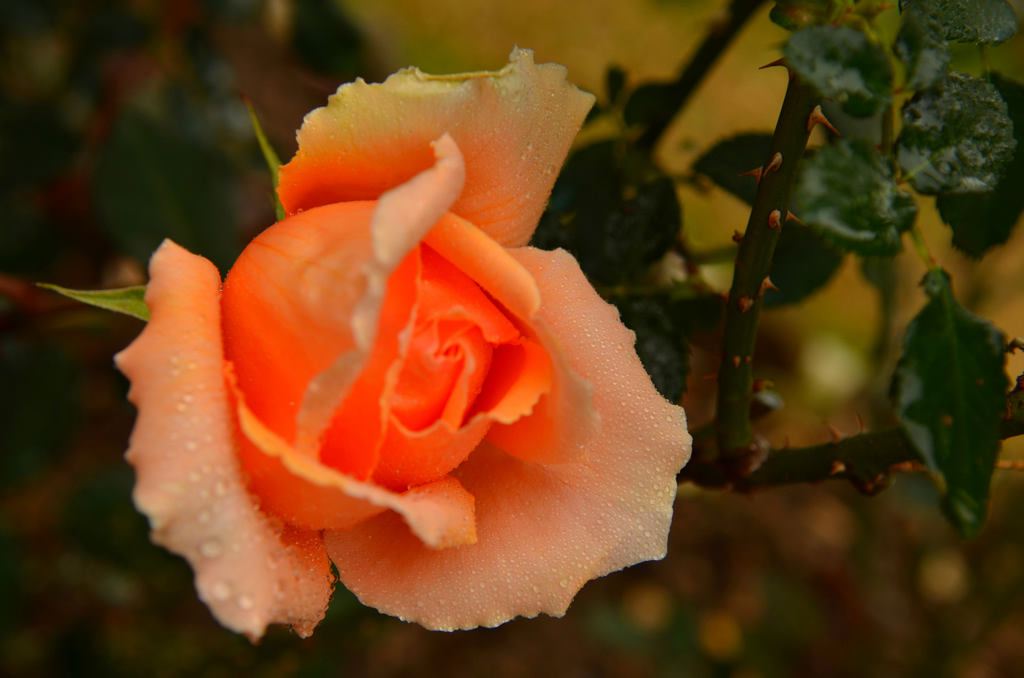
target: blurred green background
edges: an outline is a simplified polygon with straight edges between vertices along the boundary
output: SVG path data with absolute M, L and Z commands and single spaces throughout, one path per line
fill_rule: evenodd
M 904 474 L 881 496 L 867 499 L 838 484 L 767 491 L 749 497 L 682 488 L 667 559 L 587 584 L 564 619 L 516 620 L 498 629 L 450 634 L 428 632 L 361 607 L 344 589 L 337 590 L 327 618 L 308 641 L 276 627 L 257 646 L 218 627 L 194 594 L 188 565 L 149 543 L 145 521 L 130 505 L 132 472 L 122 458 L 134 415 L 111 357 L 142 329 L 138 321 L 78 306 L 32 286 L 37 280 L 86 289 L 144 283 L 144 262 L 162 237 L 171 237 L 226 269 L 248 239 L 274 221 L 270 188 L 241 96 L 251 99 L 282 159 L 294 153 L 294 129 L 340 83 L 361 75 L 372 82 L 409 63 L 437 73 L 501 67 L 513 45 L 536 49 L 537 60 L 563 63 L 580 87 L 601 93 L 607 66 L 623 66 L 632 82 L 671 77 L 726 3 L 698 0 L 464 2 L 457 0 L 300 0 L 72 1 L 4 0 L 0 2 L 0 623 L 0 676 L 323 676 L 486 675 L 782 677 L 787 676 L 1024 676 L 1024 474 L 996 473 L 990 523 L 979 538 L 963 544 L 934 507 L 934 491 L 925 477 Z M 828 439 L 827 423 L 847 434 L 857 432 L 856 415 L 886 389 L 892 365 L 871 358 L 879 321 L 872 291 L 850 263 L 809 304 L 768 314 L 760 358 L 790 406 L 764 423 L 765 435 L 798 443 Z M 684 176 L 696 155 L 727 133 L 770 130 L 777 115 L 786 75 L 755 68 L 776 58 L 786 33 L 767 20 L 768 2 L 726 54 L 673 127 L 659 151 L 664 168 Z M 1024 334 L 1024 241 L 1019 231 L 1009 245 L 976 263 L 952 251 L 930 205 L 923 205 L 926 232 L 966 303 L 1012 335 Z M 743 204 L 706 186 L 685 181 L 681 191 L 689 243 L 706 249 L 724 244 L 745 221 Z M 713 337 L 694 347 L 694 374 L 684 404 L 696 425 L 710 417 L 709 375 L 716 360 Z M 922 302 L 915 285 L 922 271 L 911 256 L 894 285 L 905 320 Z M 1022 76 L 1024 42 L 1019 38 L 990 52 L 994 67 Z M 961 67 L 978 70 L 976 54 L 963 53 Z M 1011 361 L 1011 375 L 1024 369 L 1020 358 Z

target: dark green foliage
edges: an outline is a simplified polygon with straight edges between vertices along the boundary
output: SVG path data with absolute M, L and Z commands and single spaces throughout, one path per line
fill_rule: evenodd
M 848 114 L 859 117 L 870 116 L 886 108 L 891 102 L 891 68 L 884 50 L 859 31 L 843 26 L 813 26 L 795 32 L 783 48 L 783 53 L 789 65 L 796 74 L 811 84 L 825 96 L 836 100 Z
M 931 86 L 945 76 L 951 57 L 948 46 L 943 36 L 942 26 L 935 17 L 925 12 L 910 11 L 903 15 L 903 24 L 894 45 L 894 52 L 906 68 L 906 88 L 913 90 L 920 90 Z
M 7 188 L 15 186 L 36 184 L 51 180 L 69 165 L 78 147 L 78 141 L 53 106 L 45 103 L 33 104 L 16 103 L 8 100 L 0 90 L 0 156 L 6 160 L 0 164 L 0 186 Z
M 619 309 L 623 323 L 636 333 L 636 351 L 658 391 L 668 400 L 676 403 L 686 390 L 686 379 L 689 372 L 689 339 L 698 332 L 709 330 L 720 322 L 722 311 L 722 302 L 717 296 L 710 296 L 685 299 L 674 299 L 669 293 L 649 296 L 627 297 L 615 297 L 611 299 Z
M 953 228 L 953 245 L 971 256 L 979 257 L 992 247 L 1006 242 L 1024 210 L 1024 85 L 994 73 L 992 82 L 1006 102 L 1013 125 L 1016 147 L 1013 159 L 1005 169 L 1001 178 L 991 192 L 973 195 L 939 195 L 936 202 L 942 219 Z
M 632 126 L 645 126 L 669 117 L 675 112 L 678 96 L 676 83 L 649 83 L 640 86 L 633 90 L 626 102 L 624 109 L 624 118 L 627 125 Z
M 112 136 L 100 157 L 95 184 L 96 202 L 104 227 L 118 246 L 141 261 L 145 261 L 164 238 L 170 238 L 187 249 L 210 258 L 224 271 L 236 258 L 241 248 L 237 238 L 235 201 L 237 188 L 234 170 L 224 156 L 184 135 L 168 122 L 157 120 L 139 112 L 127 111 L 118 120 Z
M 148 565 L 153 561 L 173 558 L 148 546 L 149 531 L 145 517 L 136 512 L 123 510 L 124 506 L 130 504 L 134 478 L 131 470 L 124 464 L 118 464 L 90 473 L 67 499 L 63 516 L 65 532 L 70 542 L 85 553 L 121 566 Z
M 1002 42 L 1013 36 L 1017 30 L 1017 21 L 1012 7 L 1004 0 L 901 0 L 901 10 L 908 14 L 917 13 L 925 14 L 935 18 L 941 27 L 946 39 L 959 42 L 988 44 Z
M 646 177 L 648 168 L 639 157 L 637 167 L 630 166 L 630 158 L 620 159 L 615 143 L 608 141 L 582 148 L 571 156 L 554 187 L 548 208 L 531 242 L 538 247 L 566 247 L 577 257 L 584 272 L 595 283 L 611 285 L 637 278 L 672 246 L 681 226 L 681 213 L 673 181 L 652 171 L 650 177 Z
M 341 78 L 348 78 L 355 74 L 359 65 L 362 46 L 362 36 L 344 13 L 337 2 L 330 0 L 301 0 L 295 4 L 295 25 L 292 43 L 297 53 L 309 67 L 318 72 Z
M 766 290 L 764 301 L 766 308 L 776 307 L 801 301 L 827 283 L 835 273 L 842 261 L 842 255 L 830 246 L 810 227 L 791 221 L 784 225 L 776 245 L 769 276 L 779 290 Z
M 54 463 L 64 451 L 70 433 L 79 418 L 80 403 L 77 392 L 78 374 L 76 367 L 63 352 L 46 346 L 27 344 L 12 336 L 0 339 L 0 419 L 3 443 L 0 459 L 0 489 L 5 489 L 31 479 Z
M 943 507 L 951 521 L 968 537 L 977 533 L 985 523 L 990 479 L 999 447 L 999 426 L 1005 410 L 1006 380 L 1003 370 L 1005 356 L 1003 335 L 989 323 L 962 308 L 953 297 L 948 274 L 936 268 L 927 274 L 922 283 L 929 301 L 909 325 L 894 383 L 894 401 L 903 429 L 926 464 L 937 476 L 944 491 Z
M 605 85 L 607 101 L 608 104 L 615 104 L 624 90 L 627 78 L 626 73 L 622 68 L 613 65 L 606 70 L 605 77 Z
M 953 194 L 977 193 L 994 190 L 1002 171 L 1012 156 L 1016 143 L 1006 104 L 996 87 L 981 79 L 953 71 L 932 88 L 920 92 L 903 106 L 903 127 L 897 142 L 897 157 L 905 177 L 918 192 L 928 194 L 944 193 Z
M 694 171 L 706 176 L 719 186 L 748 204 L 752 204 L 757 190 L 756 177 L 748 175 L 742 176 L 743 173 L 761 166 L 768 158 L 770 147 L 771 135 L 759 133 L 744 133 L 718 142 L 698 158 L 693 167 Z
M 834 144 L 824 147 L 804 163 L 798 178 L 796 211 L 804 222 L 813 227 L 831 243 L 840 249 L 864 255 L 893 255 L 901 250 L 901 234 L 912 226 L 918 210 L 910 194 L 898 188 L 888 164 L 880 154 L 865 143 L 840 140 Z
M 770 11 L 770 17 L 773 22 L 786 29 L 794 31 L 805 27 L 824 24 L 830 22 L 836 12 L 836 7 L 838 3 L 834 0 L 778 0 Z

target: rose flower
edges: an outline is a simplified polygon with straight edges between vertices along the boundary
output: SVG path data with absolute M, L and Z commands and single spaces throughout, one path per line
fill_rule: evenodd
M 360 80 L 341 87 L 326 106 L 308 114 L 298 134 L 299 151 L 280 171 L 279 197 L 288 215 L 249 243 L 222 283 L 213 264 L 166 240 L 152 257 L 146 300 L 152 317 L 141 335 L 116 358 L 139 412 L 127 454 L 137 473 L 134 502 L 149 518 L 154 541 L 187 558 L 194 570 L 198 593 L 222 625 L 256 639 L 270 623 L 288 624 L 305 637 L 323 617 L 333 586 L 332 561 L 342 583 L 365 604 L 429 628 L 447 630 L 499 625 L 515 616 L 562 615 L 584 582 L 634 563 L 664 557 L 678 471 L 690 455 L 683 410 L 660 398 L 633 350 L 634 336 L 588 283 L 570 254 L 526 248 L 565 155 L 594 98 L 567 83 L 561 65 L 534 65 L 531 51 L 517 50 L 502 71 L 435 77 L 408 68 L 373 86 Z

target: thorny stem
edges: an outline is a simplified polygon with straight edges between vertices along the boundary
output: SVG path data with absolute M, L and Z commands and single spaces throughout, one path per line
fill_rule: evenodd
M 688 100 L 711 67 L 717 62 L 720 55 L 757 9 L 763 4 L 764 0 L 732 0 L 727 12 L 727 17 L 710 29 L 694 55 L 673 85 L 672 99 L 666 102 L 665 111 L 673 111 L 651 122 L 638 142 L 641 147 L 654 148 L 677 113 L 683 109 Z
M 819 482 L 830 479 L 847 479 L 862 492 L 872 494 L 887 488 L 889 475 L 895 470 L 920 470 L 920 458 L 901 429 L 893 428 L 883 431 L 862 433 L 836 441 L 806 447 L 774 449 L 769 452 L 761 465 L 745 477 L 737 477 L 704 453 L 699 431 L 694 432 L 695 450 L 693 459 L 682 471 L 679 478 L 706 487 L 728 487 L 742 491 L 790 484 Z M 1005 439 L 1024 434 L 1024 414 L 1017 412 L 1013 417 L 1003 421 L 1000 427 L 1000 438 Z
M 764 283 L 768 275 L 778 237 L 784 225 L 796 172 L 810 133 L 808 122 L 812 111 L 820 99 L 811 86 L 791 76 L 768 155 L 748 223 L 737 254 L 734 277 L 727 304 L 724 332 L 722 361 L 719 369 L 717 411 L 718 446 L 724 459 L 734 463 L 751 458 L 755 452 L 749 411 L 753 385 L 752 364 L 758 321 L 763 299 Z

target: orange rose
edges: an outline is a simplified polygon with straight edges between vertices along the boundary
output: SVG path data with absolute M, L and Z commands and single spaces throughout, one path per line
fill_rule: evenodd
M 139 411 L 127 456 L 138 472 L 134 500 L 151 522 L 153 539 L 191 562 L 200 596 L 223 625 L 258 639 L 269 623 L 289 624 L 305 637 L 322 618 L 333 586 L 332 560 L 343 584 L 367 605 L 436 630 L 498 625 L 517 615 L 562 614 L 585 581 L 637 562 L 664 557 L 678 471 L 690 453 L 684 413 L 658 396 L 633 349 L 633 335 L 588 284 L 571 255 L 526 248 L 560 165 L 594 97 L 567 84 L 562 66 L 533 64 L 531 52 L 518 49 L 502 71 L 438 77 L 407 68 L 378 85 L 350 83 L 303 121 L 296 158 L 280 169 L 279 197 L 289 216 L 250 242 L 222 284 L 212 264 L 167 241 L 153 255 L 146 299 L 152 319 L 137 340 L 117 357 Z

